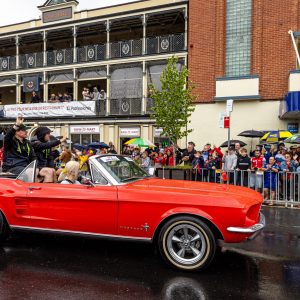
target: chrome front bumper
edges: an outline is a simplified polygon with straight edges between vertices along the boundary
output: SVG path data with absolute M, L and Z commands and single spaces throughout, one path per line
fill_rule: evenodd
M 246 234 L 250 234 L 252 235 L 248 238 L 250 239 L 254 239 L 266 225 L 265 217 L 261 212 L 260 214 L 260 218 L 259 223 L 256 224 L 250 227 L 228 227 L 227 229 L 229 232 Z

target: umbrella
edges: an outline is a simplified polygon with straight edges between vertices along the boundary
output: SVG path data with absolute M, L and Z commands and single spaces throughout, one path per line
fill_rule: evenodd
M 133 139 L 132 139 L 125 143 L 127 145 L 131 145 L 141 147 L 155 147 L 155 145 L 153 143 L 146 139 L 140 138 L 135 138 Z
M 268 143 L 276 143 L 280 141 L 282 141 L 286 139 L 291 137 L 292 135 L 289 131 L 283 130 L 280 130 L 276 131 L 271 131 L 265 134 L 261 139 L 261 141 Z
M 264 135 L 265 134 L 261 131 L 251 130 L 247 130 L 242 132 L 237 136 L 239 136 L 251 138 L 262 138 Z
M 284 140 L 285 143 L 296 144 L 300 144 L 300 134 L 296 134 L 292 136 L 289 138 Z
M 239 143 L 241 146 L 242 147 L 246 146 L 247 144 L 239 140 L 230 140 L 230 146 L 235 146 L 236 143 Z M 224 142 L 223 145 L 222 143 L 220 147 L 223 148 L 228 147 L 228 141 Z
M 98 149 L 108 148 L 106 149 L 110 148 L 109 147 L 106 143 L 102 142 L 95 142 L 88 145 L 89 148 Z
M 80 151 L 86 150 L 87 148 L 87 147 L 81 144 L 77 143 L 75 143 L 72 147 Z

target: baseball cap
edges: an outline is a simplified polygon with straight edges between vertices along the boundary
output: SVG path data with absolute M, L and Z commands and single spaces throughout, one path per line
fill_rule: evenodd
M 23 124 L 21 124 L 20 126 L 19 124 L 17 131 L 16 129 L 17 133 L 19 131 L 27 131 L 27 127 Z

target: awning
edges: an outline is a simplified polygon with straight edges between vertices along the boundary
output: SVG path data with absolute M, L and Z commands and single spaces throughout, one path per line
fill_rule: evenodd
M 296 119 L 300 118 L 300 91 L 298 92 L 289 92 L 285 98 L 280 104 L 280 114 L 279 114 L 281 119 Z

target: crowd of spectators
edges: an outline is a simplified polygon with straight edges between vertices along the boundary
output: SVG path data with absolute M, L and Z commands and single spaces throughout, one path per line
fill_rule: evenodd
M 106 100 L 107 96 L 106 92 L 102 89 L 99 91 L 98 87 L 94 86 L 91 92 L 90 89 L 86 87 L 83 88 L 81 100 L 84 101 L 89 101 L 94 100 L 92 101 L 102 100 Z M 67 92 L 61 93 L 63 92 L 58 92 L 57 94 L 52 92 L 49 98 L 48 101 L 50 103 L 69 102 L 74 100 L 73 99 L 72 95 Z M 34 90 L 31 95 L 31 98 L 30 103 L 42 103 L 43 101 L 42 97 L 36 92 Z M 22 102 L 24 105 L 26 102 L 24 99 Z

